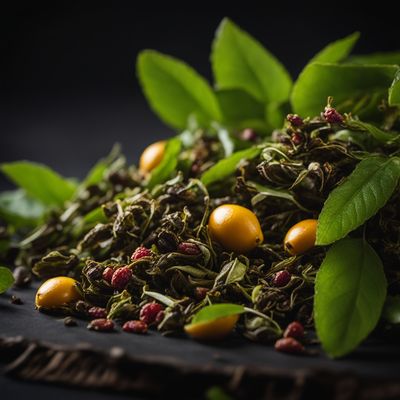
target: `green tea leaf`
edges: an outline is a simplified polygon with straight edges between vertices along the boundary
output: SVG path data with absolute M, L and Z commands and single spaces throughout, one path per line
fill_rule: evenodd
M 171 139 L 167 142 L 163 158 L 159 165 L 152 171 L 147 186 L 150 189 L 154 188 L 156 185 L 164 182 L 169 179 L 171 174 L 175 170 L 178 163 L 178 157 L 180 153 L 181 147 L 181 143 L 180 138 L 176 137 Z
M 281 63 L 258 42 L 247 33 L 241 29 L 228 19 L 224 19 L 217 31 L 212 50 L 211 58 L 214 75 L 216 80 L 217 89 L 241 89 L 247 92 L 256 99 L 264 103 L 274 101 L 279 103 L 286 101 L 289 97 L 292 84 L 290 76 Z
M 340 357 L 350 352 L 360 344 L 375 327 L 380 317 L 385 299 L 387 285 L 382 263 L 379 257 L 370 245 L 362 239 L 345 239 L 331 246 L 317 274 L 315 287 L 314 310 L 314 315 L 316 330 L 319 338 L 325 351 L 332 357 Z
M 245 311 L 244 307 L 236 304 L 225 303 L 223 304 L 216 304 L 207 306 L 201 309 L 194 317 L 192 321 L 192 324 L 211 321 L 224 317 L 240 314 L 244 313 Z
M 394 106 L 400 106 L 400 70 L 398 70 L 395 77 L 389 90 L 389 105 Z
M 398 295 L 396 296 L 387 296 L 383 311 L 383 316 L 385 320 L 393 324 L 400 324 L 400 296 Z
M 366 65 L 367 64 L 375 65 L 379 64 L 390 65 L 400 65 L 400 54 L 399 50 L 394 52 L 385 52 L 368 54 L 360 55 L 354 55 L 348 58 L 346 62 L 354 64 Z
M 18 189 L 13 191 L 7 191 L 0 193 L 0 217 L 10 224 L 16 227 L 27 226 L 33 226 L 37 224 L 44 215 L 46 211 L 46 207 L 41 203 L 27 196 L 26 192 L 22 189 Z
M 87 186 L 94 185 L 98 183 L 103 179 L 106 172 L 110 167 L 120 156 L 121 151 L 119 146 L 117 143 L 112 149 L 109 155 L 105 158 L 101 159 L 92 167 L 84 180 L 83 179 L 82 185 Z
M 233 174 L 236 170 L 238 164 L 243 160 L 249 160 L 253 159 L 259 155 L 261 151 L 258 147 L 253 147 L 248 149 L 247 149 L 233 153 L 230 157 L 221 160 L 208 170 L 202 174 L 201 180 L 205 185 L 209 185 L 216 182 L 221 181 L 227 178 Z
M 26 191 L 29 196 L 42 202 L 43 204 L 51 206 L 62 206 L 66 201 L 71 199 L 77 188 L 76 184 L 62 177 L 57 173 L 48 167 L 41 164 L 25 161 L 15 161 L 17 162 L 6 163 L 2 164 L 0 168 L 5 175 L 17 185 Z
M 346 236 L 350 232 L 362 224 L 376 213 L 388 200 L 391 196 L 397 185 L 400 177 L 400 158 L 369 157 L 360 162 L 350 176 L 341 184 L 330 193 L 319 216 L 317 232 L 317 245 L 327 245 Z
M 253 97 L 243 90 L 237 89 L 226 89 L 224 90 L 217 90 L 216 93 L 222 113 L 222 120 L 225 125 L 234 127 L 236 129 L 252 128 L 258 131 L 265 132 L 267 129 L 264 112 L 264 104 Z
M 160 117 L 164 122 L 175 128 L 182 129 L 187 128 L 189 117 L 194 116 L 199 124 L 203 127 L 208 127 L 212 121 L 220 121 L 221 117 L 218 102 L 211 88 L 205 79 L 200 76 L 196 71 L 186 64 L 179 60 L 152 50 L 147 50 L 140 53 L 137 62 L 137 69 L 139 78 L 145 95 L 151 107 Z
M 358 40 L 360 36 L 360 32 L 356 32 L 352 34 L 336 41 L 328 45 L 318 53 L 310 60 L 309 64 L 316 62 L 325 63 L 334 63 L 339 62 L 346 58 L 352 50 L 354 46 Z
M 208 389 L 205 395 L 205 399 L 208 400 L 233 400 L 233 398 L 226 393 L 221 387 L 217 386 L 212 386 L 212 387 Z
M 323 110 L 329 95 L 334 98 L 336 108 L 344 112 L 350 112 L 362 97 L 371 97 L 376 93 L 385 93 L 391 84 L 397 70 L 397 66 L 371 65 L 366 66 L 352 65 L 343 65 L 314 63 L 307 66 L 300 75 L 294 86 L 291 98 L 292 106 L 295 112 L 304 117 L 317 115 Z M 383 94 L 375 99 L 375 103 L 387 95 Z
M 236 282 L 240 282 L 244 277 L 246 273 L 248 266 L 243 263 L 237 258 L 224 265 L 217 277 L 215 279 L 215 283 L 214 288 L 221 284 L 228 285 Z
M 6 290 L 12 286 L 15 280 L 12 273 L 8 268 L 0 266 L 0 294 L 5 292 Z
M 399 137 L 399 134 L 391 132 L 385 131 L 371 124 L 356 120 L 353 119 L 346 124 L 351 128 L 355 129 L 354 128 L 362 130 L 367 132 L 376 140 L 381 143 L 386 143 L 394 140 Z

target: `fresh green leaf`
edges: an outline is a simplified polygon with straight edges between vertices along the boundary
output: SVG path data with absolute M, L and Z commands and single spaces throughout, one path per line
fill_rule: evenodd
M 146 290 L 148 289 L 145 286 L 143 289 L 143 294 L 147 296 L 151 297 L 157 300 L 161 303 L 167 306 L 167 307 L 171 307 L 175 304 L 176 300 L 173 299 L 158 292 Z
M 394 52 L 386 52 L 358 55 L 351 56 L 346 62 L 354 64 L 367 65 L 365 64 L 375 65 L 379 64 L 390 65 L 400 65 L 400 51 Z
M 368 335 L 375 327 L 380 317 L 385 299 L 387 285 L 382 263 L 379 257 L 370 245 L 362 239 L 345 239 L 331 246 L 317 274 L 315 287 L 314 310 L 314 315 L 316 330 L 319 338 L 325 351 L 332 357 L 340 357 L 354 350 Z
M 359 129 L 367 132 L 376 140 L 381 143 L 386 143 L 395 140 L 400 135 L 392 132 L 385 131 L 379 128 L 372 124 L 367 123 L 357 120 L 353 119 L 346 124 L 353 129 Z
M 336 41 L 328 45 L 318 53 L 310 60 L 309 64 L 316 62 L 325 63 L 336 63 L 341 61 L 349 55 L 360 36 L 359 31 L 352 34 Z
M 231 126 L 237 129 L 252 128 L 263 133 L 267 131 L 267 127 L 264 114 L 264 104 L 260 102 L 243 90 L 237 89 L 226 89 L 224 90 L 217 90 L 216 93 L 222 113 L 222 120 L 224 125 Z
M 398 70 L 395 77 L 389 90 L 389 105 L 394 106 L 400 106 L 400 70 Z
M 212 321 L 221 318 L 233 315 L 241 314 L 245 312 L 244 307 L 240 305 L 227 303 L 217 304 L 207 306 L 203 308 L 198 312 L 195 315 L 192 321 L 192 324 Z
M 383 316 L 385 320 L 393 324 L 400 324 L 400 296 L 398 295 L 396 296 L 387 296 L 383 311 Z
M 13 285 L 15 279 L 14 278 L 12 273 L 8 268 L 0 266 L 0 294 L 3 293 L 9 288 Z
M 39 222 L 46 212 L 46 207 L 41 203 L 27 196 L 26 192 L 22 189 L 18 189 L 13 191 L 7 191 L 0 193 L 0 217 L 10 224 L 16 227 L 27 226 L 33 226 Z
M 160 163 L 152 172 L 149 180 L 146 186 L 150 189 L 154 188 L 158 184 L 162 183 L 169 179 L 171 174 L 176 168 L 178 161 L 178 157 L 180 153 L 181 147 L 181 143 L 180 138 L 176 137 L 169 140 L 166 145 L 164 154 L 163 158 Z
M 5 175 L 17 185 L 26 191 L 29 196 L 41 202 L 46 205 L 53 206 L 63 206 L 66 201 L 71 199 L 75 192 L 77 185 L 69 180 L 65 179 L 48 167 L 41 164 L 25 161 L 15 161 L 17 162 L 6 163 L 2 164 L 0 168 Z
M 99 160 L 91 169 L 82 183 L 84 186 L 88 186 L 97 184 L 103 179 L 106 172 L 115 161 L 117 160 L 121 152 L 120 147 L 117 143 L 112 149 L 109 155 L 104 158 Z
M 216 85 L 218 89 L 241 89 L 247 92 L 259 101 L 264 103 L 272 101 L 280 103 L 288 100 L 292 84 L 290 76 L 281 63 L 258 42 L 247 33 L 241 29 L 228 19 L 224 19 L 217 31 L 212 50 L 211 58 L 213 70 L 216 81 Z
M 211 88 L 204 78 L 198 75 L 196 71 L 182 61 L 176 59 L 151 50 L 146 50 L 139 54 L 137 65 L 138 76 L 147 99 L 151 107 L 160 117 L 164 122 L 175 128 L 182 129 L 186 129 L 190 117 L 194 115 L 198 123 L 203 127 L 208 127 L 212 121 L 220 121 L 221 117 L 218 102 Z
M 400 177 L 400 159 L 395 157 L 391 158 L 377 157 L 372 157 L 364 159 L 360 162 L 350 176 L 341 184 L 330 193 L 319 216 L 317 232 L 317 245 L 327 245 L 346 236 L 350 232 L 355 229 L 376 213 L 388 200 L 391 196 L 397 185 Z
M 335 107 L 344 112 L 350 112 L 355 105 L 364 97 L 370 97 L 377 93 L 386 93 L 393 80 L 395 74 L 397 70 L 396 66 L 376 66 L 343 65 L 314 63 L 307 66 L 300 75 L 294 86 L 291 98 L 292 106 L 295 112 L 304 117 L 318 115 L 324 108 L 326 104 L 328 96 L 333 96 L 335 103 Z M 375 99 L 375 103 L 384 97 L 387 95 L 383 95 Z
M 216 182 L 221 181 L 225 179 L 234 174 L 239 163 L 243 160 L 250 160 L 256 158 L 260 154 L 261 150 L 255 146 L 251 148 L 247 149 L 233 153 L 230 157 L 221 160 L 208 170 L 203 173 L 201 180 L 205 185 L 209 185 Z

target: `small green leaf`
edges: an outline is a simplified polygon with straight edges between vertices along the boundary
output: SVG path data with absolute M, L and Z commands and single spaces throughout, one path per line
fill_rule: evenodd
M 189 118 L 194 116 L 201 127 L 208 127 L 212 121 L 220 121 L 221 117 L 218 102 L 211 88 L 205 79 L 200 76 L 196 71 L 186 64 L 179 60 L 152 50 L 147 50 L 140 53 L 138 58 L 137 65 L 138 76 L 147 99 L 151 107 L 160 117 L 167 124 L 179 129 L 185 129 L 188 125 Z
M 170 178 L 170 176 L 176 168 L 178 161 L 178 157 L 180 153 L 181 147 L 181 143 L 180 138 L 176 137 L 171 139 L 167 142 L 163 158 L 159 165 L 152 171 L 147 186 L 150 189 L 154 188 L 156 185 L 164 182 Z
M 233 398 L 226 393 L 221 387 L 215 386 L 213 386 L 207 390 L 205 397 L 206 400 L 233 400 Z
M 389 105 L 394 106 L 400 106 L 400 70 L 398 70 L 395 77 L 389 90 Z
M 359 129 L 367 132 L 376 140 L 381 143 L 386 143 L 394 140 L 399 137 L 399 134 L 391 132 L 385 131 L 371 124 L 356 120 L 352 119 L 354 120 L 348 121 L 347 125 L 352 129 Z
M 346 236 L 350 232 L 362 224 L 376 213 L 388 200 L 391 196 L 397 185 L 400 177 L 400 162 L 399 158 L 369 157 L 360 162 L 350 176 L 341 184 L 330 193 L 319 216 L 317 232 L 317 245 L 327 245 Z
M 393 324 L 400 324 L 400 296 L 398 295 L 396 296 L 387 296 L 383 311 L 383 316 L 385 320 Z
M 356 55 L 349 57 L 346 62 L 354 64 L 367 65 L 365 64 L 375 65 L 379 64 L 390 65 L 400 65 L 400 51 L 394 52 L 386 52 L 376 53 L 361 55 Z
M 109 155 L 105 158 L 101 159 L 92 167 L 84 180 L 83 179 L 82 185 L 87 186 L 94 185 L 98 183 L 103 179 L 106 172 L 110 167 L 120 156 L 121 151 L 119 146 L 117 143 L 112 149 Z
M 215 279 L 215 283 L 214 288 L 221 284 L 228 285 L 236 282 L 240 282 L 244 277 L 247 271 L 247 265 L 243 263 L 237 258 L 225 264 L 218 275 Z
M 3 293 L 9 288 L 13 285 L 14 281 L 15 281 L 12 273 L 8 268 L 0 266 L 0 294 Z
M 231 176 L 236 170 L 238 164 L 243 160 L 250 160 L 256 158 L 260 154 L 261 150 L 255 146 L 251 148 L 247 149 L 233 153 L 230 157 L 221 160 L 208 170 L 203 173 L 201 180 L 205 185 L 209 185 L 216 182 L 221 181 Z
M 257 41 L 227 18 L 225 18 L 218 29 L 216 35 L 212 48 L 211 60 L 217 88 L 220 89 L 241 89 L 247 92 L 259 101 L 264 103 L 272 101 L 280 103 L 286 101 L 289 97 L 292 84 L 290 76 L 282 64 Z
M 18 189 L 13 191 L 7 191 L 0 193 L 0 217 L 10 224 L 16 227 L 27 226 L 33 226 L 39 223 L 40 220 L 44 215 L 46 211 L 46 207 L 41 203 L 28 197 L 25 191 L 21 189 Z
M 41 164 L 25 161 L 15 161 L 17 162 L 6 163 L 2 164 L 0 168 L 5 175 L 17 185 L 26 191 L 29 196 L 42 202 L 43 204 L 51 206 L 63 206 L 66 201 L 71 199 L 76 190 L 77 185 L 69 180 L 65 179 L 48 167 Z
M 354 46 L 358 40 L 360 36 L 359 31 L 352 34 L 329 44 L 312 58 L 309 63 L 319 62 L 324 63 L 336 63 L 341 61 L 347 57 L 352 50 Z
M 374 99 L 375 103 L 381 99 L 386 97 L 387 90 L 391 84 L 397 70 L 397 66 L 371 65 L 364 66 L 354 65 L 345 65 L 314 63 L 307 66 L 300 75 L 294 86 L 291 98 L 292 106 L 295 112 L 304 117 L 317 115 L 323 110 L 329 96 L 333 96 L 336 108 L 344 112 L 350 112 L 357 104 L 362 97 L 372 97 L 377 93 L 382 95 Z
M 151 297 L 157 300 L 168 307 L 172 307 L 176 302 L 177 301 L 173 299 L 158 292 L 150 291 L 149 292 L 145 286 L 143 289 L 143 294 L 147 296 Z
M 317 274 L 315 287 L 314 308 L 314 315 L 317 334 L 325 351 L 332 357 L 340 357 L 354 350 L 368 335 L 375 327 L 380 317 L 385 299 L 387 285 L 382 263 L 379 257 L 369 244 L 361 239 L 345 239 L 331 246 Z
M 241 314 L 245 312 L 244 307 L 240 305 L 227 303 L 217 304 L 207 306 L 203 308 L 198 312 L 195 315 L 191 323 L 191 324 L 207 322 L 215 320 L 221 318 L 233 315 Z

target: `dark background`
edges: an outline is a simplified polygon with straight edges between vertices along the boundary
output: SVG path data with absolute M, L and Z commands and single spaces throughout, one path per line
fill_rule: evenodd
M 278 3 L 274 11 L 266 1 L 263 7 L 256 7 L 247 1 L 240 7 L 218 11 L 213 8 L 194 10 L 199 4 L 191 2 L 188 6 L 194 11 L 161 11 L 156 3 L 149 4 L 152 11 L 138 10 L 136 2 L 126 4 L 115 2 L 109 6 L 82 4 L 24 5 L 18 2 L 10 9 L 1 11 L 1 54 L 0 127 L 0 162 L 25 159 L 46 163 L 64 175 L 81 177 L 96 160 L 108 153 L 113 143 L 120 142 L 130 162 L 135 161 L 146 144 L 171 134 L 170 129 L 164 126 L 148 108 L 135 77 L 135 59 L 141 49 L 154 48 L 187 61 L 210 80 L 211 76 L 209 61 L 210 45 L 216 28 L 223 17 L 227 15 L 257 38 L 285 64 L 294 78 L 311 56 L 327 43 L 357 30 L 363 34 L 356 48 L 357 53 L 396 50 L 400 48 L 395 9 L 391 9 L 389 4 L 374 5 L 374 10 L 355 4 L 342 7 L 335 3 L 324 2 L 319 8 L 306 8 L 303 3 Z M 0 177 L 0 189 L 12 186 Z

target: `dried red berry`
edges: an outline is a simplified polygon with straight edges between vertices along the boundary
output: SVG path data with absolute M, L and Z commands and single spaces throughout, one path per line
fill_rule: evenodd
M 179 244 L 177 249 L 178 251 L 179 252 L 188 255 L 199 255 L 201 252 L 200 248 L 195 244 L 193 243 L 188 242 L 184 242 Z
M 285 286 L 289 283 L 291 278 L 291 274 L 286 270 L 283 270 L 276 273 L 273 279 L 273 282 L 274 286 L 281 287 Z
M 97 307 L 92 307 L 88 310 L 88 314 L 91 318 L 96 319 L 106 318 L 107 316 L 107 312 L 105 308 Z
M 206 296 L 209 290 L 208 288 L 202 287 L 196 287 L 195 292 L 195 298 L 200 301 L 204 299 Z
M 304 329 L 303 325 L 299 322 L 298 321 L 294 321 L 288 325 L 283 335 L 285 339 L 286 338 L 291 337 L 291 338 L 300 339 L 304 337 Z
M 303 124 L 303 120 L 299 115 L 295 114 L 288 114 L 286 118 L 290 122 L 292 126 L 297 127 L 302 126 Z
M 326 105 L 323 115 L 326 121 L 330 123 L 342 123 L 343 121 L 343 116 L 333 108 L 332 107 L 328 105 L 327 107 Z
M 118 290 L 123 290 L 127 285 L 132 276 L 132 272 L 130 268 L 126 266 L 124 267 L 118 268 L 114 273 L 111 281 L 111 285 Z
M 240 138 L 243 140 L 248 141 L 254 141 L 256 140 L 258 135 L 257 134 L 253 129 L 247 128 L 248 129 L 244 129 L 240 134 Z
M 112 278 L 114 273 L 114 269 L 110 267 L 106 267 L 104 270 L 102 275 L 103 279 L 109 283 L 111 283 Z
M 137 320 L 132 320 L 125 322 L 122 328 L 125 332 L 132 333 L 136 333 L 143 334 L 147 332 L 148 328 L 147 324 L 145 322 Z
M 157 315 L 154 322 L 155 322 L 156 325 L 160 324 L 163 320 L 165 315 L 165 312 L 163 311 L 159 311 Z
M 152 254 L 151 250 L 143 246 L 141 246 L 137 248 L 132 255 L 131 258 L 132 261 L 137 260 L 143 257 L 147 257 L 151 255 Z
M 291 137 L 291 141 L 297 146 L 301 144 L 304 140 L 303 136 L 300 133 L 296 132 L 294 133 L 293 133 Z
M 277 351 L 294 354 L 299 354 L 304 352 L 304 347 L 300 342 L 293 338 L 289 337 L 287 338 L 283 338 L 276 341 L 274 346 Z
M 140 320 L 148 324 L 154 323 L 159 312 L 163 310 L 163 306 L 162 305 L 158 303 L 152 302 L 153 303 L 148 303 L 144 305 L 141 309 L 140 314 Z
M 88 329 L 103 332 L 109 332 L 113 330 L 114 328 L 114 322 L 111 320 L 103 318 L 99 319 L 95 319 L 90 322 L 87 327 Z

